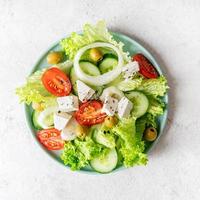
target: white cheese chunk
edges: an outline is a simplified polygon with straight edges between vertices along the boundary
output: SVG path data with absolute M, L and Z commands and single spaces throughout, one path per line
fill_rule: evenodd
M 77 124 L 78 124 L 74 118 L 72 118 L 62 131 L 61 133 L 61 137 L 62 139 L 67 141 L 74 140 L 77 136 L 76 132 Z
M 119 101 L 118 106 L 118 114 L 120 118 L 125 118 L 129 117 L 130 113 L 131 109 L 132 111 L 133 106 L 132 102 L 128 99 L 125 97 L 124 97 Z
M 79 104 L 78 99 L 79 98 L 73 95 L 69 95 L 71 96 L 58 97 L 57 100 L 59 108 L 59 110 L 60 110 L 64 112 L 69 112 L 78 110 Z
M 92 97 L 95 92 L 95 90 L 94 90 L 81 81 L 79 80 L 77 80 L 76 83 L 77 84 L 78 96 L 80 100 L 80 101 L 84 102 L 82 101 L 86 101 L 88 100 Z
M 137 61 L 132 61 L 134 62 L 130 62 L 123 67 L 122 69 L 123 75 L 125 79 L 131 79 L 134 75 L 135 73 L 139 71 L 139 65 Z
M 64 128 L 67 124 L 71 118 L 72 116 L 66 113 L 59 111 L 57 111 L 54 115 L 54 127 L 59 130 L 65 129 Z
M 110 96 L 106 96 L 105 99 L 102 110 L 102 112 L 105 112 L 108 116 L 112 116 L 114 115 L 118 105 L 118 101 L 117 99 Z

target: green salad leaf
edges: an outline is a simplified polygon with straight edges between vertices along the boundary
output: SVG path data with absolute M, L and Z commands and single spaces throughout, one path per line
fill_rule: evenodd
M 41 79 L 43 72 L 44 74 L 45 69 L 43 70 L 39 70 L 27 78 L 27 82 L 24 86 L 16 88 L 16 94 L 19 96 L 20 102 L 23 102 L 29 105 L 30 104 L 34 102 L 35 103 L 41 103 L 41 101 L 44 105 L 44 107 L 52 106 L 57 104 L 56 102 L 56 98 L 47 91 L 43 85 Z
M 162 115 L 164 113 L 165 103 L 162 101 L 163 100 L 157 97 L 148 96 L 149 103 L 149 107 L 147 112 L 154 116 Z
M 156 117 L 148 113 L 145 114 L 145 115 L 141 117 L 136 120 L 136 132 L 139 133 L 137 134 L 141 136 L 141 140 L 143 135 L 143 134 L 146 128 L 146 127 L 150 127 L 151 126 L 155 128 L 157 128 L 157 126 Z
M 147 163 L 147 156 L 144 152 L 143 154 L 145 148 L 144 143 L 142 140 L 142 133 L 138 131 L 137 133 L 136 128 L 136 123 L 135 125 L 136 119 L 133 117 L 126 119 L 122 119 L 118 124 L 117 126 L 113 128 L 113 130 L 118 137 L 122 140 L 121 147 L 119 150 L 121 153 L 123 157 L 123 162 L 125 166 L 126 167 L 130 167 L 136 165 L 146 165 Z
M 78 170 L 84 167 L 89 164 L 89 162 L 85 155 L 78 149 L 74 142 L 75 141 L 71 141 L 66 143 L 65 142 L 64 149 L 61 155 L 61 159 L 62 159 L 65 165 L 69 165 L 72 170 Z
M 136 90 L 141 91 L 147 95 L 151 95 L 152 97 L 163 96 L 164 96 L 167 91 L 167 90 L 169 87 L 167 85 L 167 81 L 166 79 L 163 75 L 155 79 L 145 79 L 141 77 L 133 78 L 135 79 L 124 80 L 120 82 L 117 83 L 117 88 L 125 92 L 133 90 Z
M 138 89 L 137 90 L 141 91 L 148 95 L 152 95 L 154 97 L 160 96 L 164 96 L 167 91 L 168 87 L 166 78 L 163 75 L 155 79 L 143 79 L 143 80 L 140 86 L 136 88 Z
M 120 90 L 125 92 L 137 89 L 142 83 L 142 81 L 143 81 L 141 77 L 138 78 L 125 80 L 124 80 L 120 82 L 117 84 L 117 88 L 120 89 Z
M 112 35 L 108 30 L 106 27 L 106 24 L 104 20 L 97 22 L 97 24 L 96 25 L 86 24 L 83 27 L 83 33 L 81 34 L 74 32 L 68 37 L 64 39 L 60 42 L 60 44 L 64 50 L 66 54 L 69 58 L 70 60 L 74 60 L 73 59 L 79 49 L 82 48 L 82 47 L 95 42 L 107 42 L 112 44 L 119 48 L 123 56 L 125 61 L 129 61 L 131 59 L 130 58 L 127 52 L 124 52 L 123 49 L 124 44 L 122 42 L 118 42 L 114 40 Z
M 147 120 L 148 120 L 146 116 L 144 117 L 145 116 L 141 117 L 136 120 L 136 125 L 135 123 L 136 128 L 136 132 L 137 132 L 139 136 L 140 134 L 140 139 L 142 139 L 143 134 L 145 130 L 147 124 Z
M 27 80 L 26 84 L 21 87 L 16 88 L 16 94 L 19 96 L 20 102 L 23 102 L 29 105 L 34 102 L 35 103 L 43 103 L 43 105 L 44 107 L 55 106 L 57 105 L 56 98 L 55 96 L 54 96 L 46 90 L 41 80 L 43 73 L 48 69 L 41 69 L 43 70 L 38 70 L 28 77 Z M 58 64 L 52 67 L 57 67 L 65 73 L 68 74 L 72 66 L 72 62 L 68 60 L 66 61 Z
M 92 137 L 86 137 L 84 141 L 76 139 L 75 142 L 75 144 L 80 151 L 85 155 L 86 159 L 90 160 L 94 158 L 99 156 L 101 153 L 103 148 L 102 145 L 96 143 L 90 138 Z
M 83 140 L 78 139 L 78 138 L 73 141 L 67 142 L 64 147 L 64 149 L 61 155 L 61 159 L 62 159 L 65 165 L 69 165 L 70 166 L 72 170 L 78 170 L 88 165 L 90 160 L 91 160 L 98 157 L 102 157 L 102 158 L 106 155 L 107 151 L 107 147 L 106 149 L 104 146 L 94 142 L 91 137 L 88 136 Z

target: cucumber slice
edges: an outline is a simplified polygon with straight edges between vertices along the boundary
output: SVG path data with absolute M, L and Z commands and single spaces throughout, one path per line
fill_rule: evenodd
M 78 78 L 73 67 L 72 66 L 70 73 L 70 79 L 72 84 L 73 92 L 75 95 L 78 95 L 76 82 L 78 79 Z
M 40 129 L 45 129 L 53 127 L 54 123 L 53 114 L 54 116 L 54 113 L 59 109 L 56 107 L 49 107 L 44 110 L 40 112 L 36 111 L 33 112 L 33 123 L 35 127 L 35 128 Z
M 143 93 L 135 91 L 131 91 L 133 92 L 126 93 L 127 98 L 133 103 L 133 107 L 132 114 L 136 117 L 138 118 L 145 114 L 147 111 L 149 106 L 149 102 L 148 99 Z
M 34 109 L 32 116 L 32 121 L 35 128 L 40 130 L 41 129 L 42 129 L 41 125 L 39 124 L 37 120 L 40 113 L 41 112 L 39 112 L 35 110 Z
M 100 98 L 102 102 L 103 101 L 104 101 L 106 97 L 106 96 L 110 96 L 119 100 L 123 97 L 124 97 L 124 96 L 123 92 L 119 90 L 119 89 L 114 86 L 109 86 L 111 87 L 107 87 L 106 90 L 105 88 Z
M 118 156 L 116 151 L 114 147 L 113 149 L 110 149 L 106 156 L 103 158 L 99 157 L 92 160 L 90 162 L 91 167 L 96 171 L 102 173 L 106 173 L 110 172 L 117 166 L 118 160 Z
M 96 76 L 100 75 L 100 72 L 97 66 L 87 61 L 81 61 L 79 64 L 82 70 L 87 74 L 92 76 Z
M 77 79 L 78 81 L 79 79 L 75 73 L 75 71 L 73 67 L 70 72 L 70 78 L 72 85 L 73 89 L 73 93 L 76 95 L 78 95 L 77 87 L 76 83 Z M 90 87 L 95 90 L 94 99 L 100 98 L 98 97 L 101 95 L 103 91 L 103 86 L 93 86 L 87 85 Z
M 117 61 L 117 55 L 113 54 L 115 52 L 111 53 L 108 53 L 104 54 L 103 58 L 104 56 L 104 60 L 106 58 L 115 58 Z
M 106 56 L 105 57 L 101 62 L 100 61 L 99 68 L 102 74 L 113 70 L 117 65 L 118 63 L 118 59 L 117 61 L 116 56 L 112 55 L 114 56 L 110 56 L 113 54 L 110 55 L 110 54 Z
M 93 134 L 93 137 L 96 142 L 105 146 L 109 148 L 114 148 L 115 146 L 115 140 L 113 136 L 108 133 L 104 133 L 104 130 L 106 129 L 98 130 L 100 129 L 96 130 L 95 130 Z

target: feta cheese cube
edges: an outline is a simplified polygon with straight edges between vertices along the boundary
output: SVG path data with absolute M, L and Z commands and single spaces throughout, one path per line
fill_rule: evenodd
M 133 77 L 135 73 L 139 71 L 139 65 L 137 61 L 132 61 L 134 62 L 130 62 L 123 67 L 122 70 L 123 74 L 125 79 L 129 79 Z
M 64 128 L 67 124 L 71 118 L 72 116 L 66 113 L 59 111 L 57 111 L 54 115 L 54 127 L 59 130 L 65 129 Z
M 132 111 L 133 106 L 132 102 L 128 99 L 125 97 L 121 98 L 121 99 L 118 104 L 118 114 L 120 118 L 125 118 L 129 117 L 130 113 L 131 109 Z
M 102 112 L 105 112 L 108 116 L 112 116 L 114 115 L 118 105 L 118 101 L 117 99 L 110 96 L 106 96 L 105 99 L 102 110 Z
M 59 108 L 59 110 L 60 110 L 64 112 L 69 112 L 78 110 L 79 106 L 78 97 L 77 97 L 73 95 L 69 95 L 71 96 L 58 97 L 57 100 Z
M 77 80 L 76 83 L 77 84 L 78 96 L 81 102 L 82 100 L 82 102 L 88 100 L 92 97 L 95 92 L 94 90 L 81 81 L 79 80 Z

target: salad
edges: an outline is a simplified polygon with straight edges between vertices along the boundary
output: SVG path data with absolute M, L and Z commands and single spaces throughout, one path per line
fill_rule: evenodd
M 36 130 L 36 135 L 38 140 L 47 150 L 59 152 L 60 157 L 64 164 L 68 166 L 73 170 L 80 170 L 89 166 L 94 170 L 101 173 L 108 173 L 120 166 L 131 167 L 137 165 L 146 165 L 148 160 L 145 150 L 151 144 L 155 141 L 158 135 L 158 116 L 163 114 L 166 106 L 162 98 L 166 93 L 168 88 L 166 78 L 159 74 L 148 58 L 139 52 L 133 55 L 131 55 L 123 50 L 123 43 L 114 40 L 112 34 L 107 29 L 104 21 L 99 21 L 96 25 L 84 24 L 82 34 L 78 34 L 74 32 L 68 37 L 60 41 L 60 51 L 52 51 L 47 56 L 47 60 L 48 66 L 44 69 L 35 72 L 27 78 L 26 84 L 16 89 L 16 93 L 19 97 L 20 101 L 32 106 L 33 110 L 32 117 L 32 122 Z

